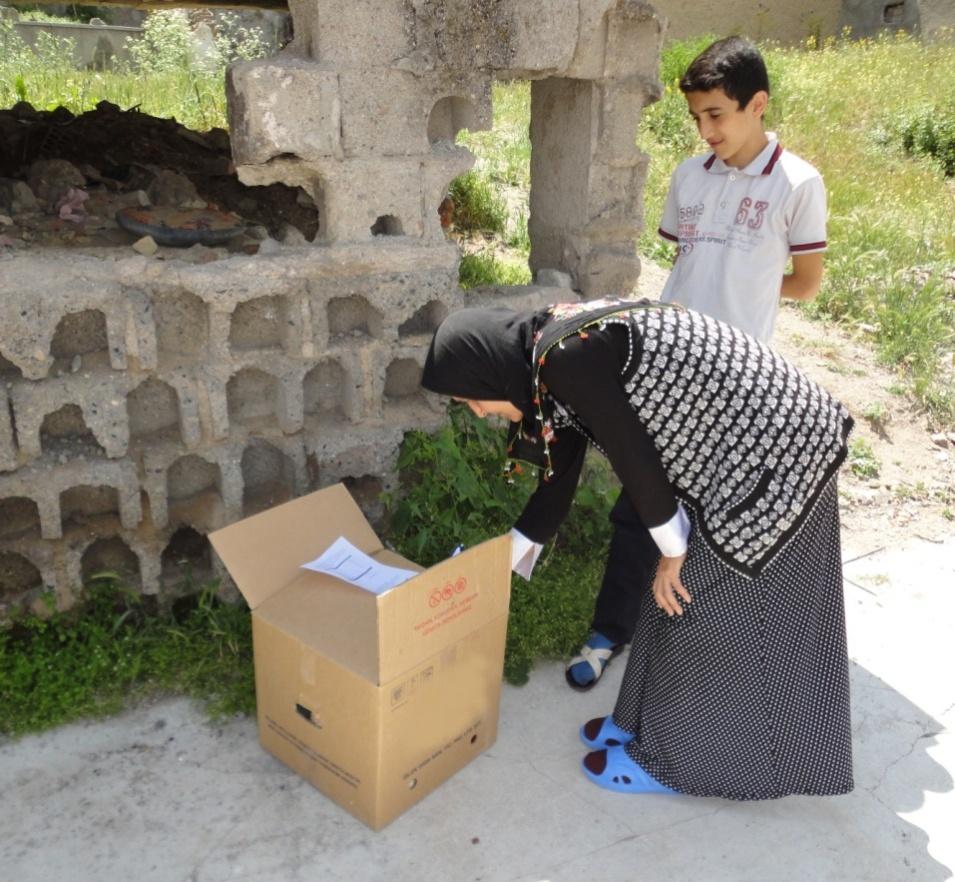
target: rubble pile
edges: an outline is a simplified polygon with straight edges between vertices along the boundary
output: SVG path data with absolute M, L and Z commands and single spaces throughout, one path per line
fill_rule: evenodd
M 302 189 L 278 183 L 250 188 L 239 181 L 232 161 L 229 134 L 221 128 L 202 133 L 187 129 L 173 119 L 160 119 L 102 101 L 94 109 L 76 117 L 63 107 L 42 112 L 23 102 L 0 113 L 0 250 L 36 247 L 128 247 L 138 238 L 120 227 L 115 217 L 122 208 L 163 207 L 227 211 L 239 216 L 247 232 L 231 240 L 222 252 L 255 254 L 267 238 L 298 245 L 314 239 L 320 222 L 314 202 Z M 192 254 L 199 259 L 216 258 L 218 252 L 200 247 Z

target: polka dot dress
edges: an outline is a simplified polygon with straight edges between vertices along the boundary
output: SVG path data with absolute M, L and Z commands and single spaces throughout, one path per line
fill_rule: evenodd
M 694 525 L 681 578 L 693 597 L 683 616 L 670 618 L 658 608 L 647 591 L 613 717 L 618 726 L 637 735 L 626 752 L 658 781 L 682 793 L 738 799 L 769 799 L 793 794 L 828 795 L 847 793 L 853 786 L 848 674 L 836 480 L 831 479 L 798 532 L 756 580 L 745 578 L 723 564 L 698 536 L 695 512 L 687 508 Z

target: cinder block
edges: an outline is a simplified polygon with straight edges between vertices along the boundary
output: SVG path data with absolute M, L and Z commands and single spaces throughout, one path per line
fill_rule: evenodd
M 127 304 L 127 316 L 125 334 L 125 344 L 128 356 L 135 359 L 140 369 L 145 370 L 155 369 L 157 365 L 157 341 L 152 302 L 144 292 L 134 289 L 129 289 L 124 292 Z
M 229 415 L 226 390 L 227 379 L 203 369 L 199 384 L 199 412 L 205 423 L 209 428 L 209 435 L 213 441 L 225 440 L 229 434 Z
M 438 208 L 447 194 L 451 183 L 454 179 L 467 171 L 473 166 L 475 159 L 472 153 L 461 146 L 441 151 L 436 151 L 423 163 L 422 174 L 424 205 L 424 233 L 427 241 L 444 242 L 446 237 L 440 221 Z
M 336 353 L 328 353 L 309 368 L 303 376 L 302 383 L 304 415 L 308 425 L 321 428 L 331 424 L 347 422 L 353 424 L 359 424 L 363 417 L 363 373 L 361 355 L 346 347 Z M 350 434 L 352 429 L 342 429 Z
M 287 438 L 280 433 L 263 433 L 246 437 L 234 454 L 235 460 L 241 463 L 242 497 L 242 509 L 245 516 L 256 513 L 307 491 L 308 485 L 305 451 L 302 434 Z
M 53 588 L 56 584 L 55 572 L 53 561 L 52 548 L 48 545 L 35 542 L 14 541 L 0 543 L 0 566 L 4 574 L 0 576 L 0 619 L 5 618 L 12 605 L 27 606 L 37 602 L 44 588 Z
M 150 296 L 156 339 L 157 363 L 166 366 L 203 357 L 213 345 L 210 340 L 210 309 L 204 300 L 192 291 L 183 290 L 175 285 L 167 289 L 155 291 Z
M 160 560 L 160 550 L 157 543 L 154 529 L 143 535 L 139 534 L 129 540 L 130 547 L 135 551 L 139 558 L 140 568 L 141 590 L 144 595 L 155 595 L 159 593 L 161 569 Z
M 237 164 L 263 164 L 275 158 L 290 155 L 308 161 L 323 157 L 340 156 L 341 107 L 337 72 L 305 60 L 282 56 L 277 59 L 240 62 L 230 66 L 227 73 L 227 92 L 233 155 Z
M 608 26 L 604 76 L 608 78 L 642 78 L 649 83 L 657 83 L 660 53 L 663 37 L 664 23 L 652 5 L 641 0 L 619 0 L 608 14 Z
M 283 375 L 279 380 L 279 393 L 277 422 L 285 435 L 293 435 L 302 429 L 304 422 L 303 371 Z
M 642 203 L 641 199 L 645 170 L 643 161 L 636 159 L 626 164 L 612 164 L 595 161 L 591 164 L 587 203 L 588 220 L 583 229 L 591 233 L 599 232 L 605 236 L 617 232 L 620 238 L 634 239 L 642 225 L 641 209 Z
M 405 71 L 391 70 L 343 71 L 340 76 L 342 108 L 342 140 L 345 156 L 419 156 L 428 154 L 434 143 L 452 143 L 460 129 L 485 130 L 492 126 L 491 75 L 478 72 L 442 72 L 417 75 Z
M 588 300 L 608 296 L 630 297 L 635 290 L 640 270 L 640 262 L 631 239 L 631 244 L 597 249 L 592 245 L 584 250 L 577 274 L 577 282 L 583 298 Z
M 257 352 L 276 350 L 282 352 L 300 350 L 300 323 L 296 324 L 295 309 L 290 309 L 289 298 L 276 295 L 254 297 L 237 304 L 229 319 L 228 344 L 231 353 Z M 220 320 L 216 314 L 215 321 Z
M 125 406 L 128 384 L 127 376 L 117 373 L 97 371 L 86 374 L 68 375 L 36 384 L 16 384 L 11 395 L 21 452 L 29 461 L 42 455 L 41 428 L 45 419 L 68 405 L 74 405 L 80 409 L 84 423 L 109 458 L 125 456 L 129 442 L 129 430 Z M 62 439 L 69 441 L 68 426 Z
M 636 146 L 636 136 L 643 108 L 658 98 L 658 93 L 652 93 L 644 82 L 639 80 L 610 80 L 599 83 L 599 125 L 594 157 L 596 161 L 612 164 L 628 164 L 643 156 Z M 639 183 L 642 190 L 642 179 Z
M 321 0 L 316 15 L 308 17 L 307 26 L 311 26 L 311 34 L 307 37 L 312 57 L 324 64 L 341 69 L 353 67 L 389 67 L 410 54 L 413 50 L 415 21 L 413 5 L 405 0 Z
M 563 75 L 568 77 L 585 80 L 597 80 L 602 78 L 604 74 L 608 25 L 607 13 L 621 0 L 579 0 L 579 28 L 577 44 L 574 56 Z
M 51 351 L 55 341 L 68 365 L 78 353 L 85 367 L 101 359 L 116 368 L 125 366 L 125 347 L 121 317 L 125 310 L 122 291 L 111 262 L 82 256 L 71 257 L 67 270 L 61 261 L 48 259 L 34 252 L 6 262 L 0 278 L 0 325 L 4 352 L 8 363 L 15 363 L 26 379 L 37 380 L 45 378 L 53 366 Z M 84 336 L 88 329 L 86 319 L 93 315 L 99 324 L 94 333 L 99 338 L 92 344 Z M 93 348 L 101 350 L 88 358 Z
M 550 71 L 564 72 L 574 59 L 578 41 L 581 0 L 519 0 L 511 5 L 511 19 L 510 40 L 511 56 L 507 67 L 519 75 L 537 74 Z
M 18 459 L 14 438 L 13 421 L 8 393 L 5 385 L 0 384 L 0 472 L 13 470 L 17 467 Z
M 421 159 L 355 159 L 346 163 L 316 162 L 315 167 L 324 183 L 324 203 L 327 217 L 321 233 L 329 243 L 375 241 L 384 246 L 391 237 L 423 237 L 426 227 L 423 212 L 422 175 L 423 169 Z
M 306 437 L 306 452 L 314 459 L 318 472 L 317 480 L 311 482 L 315 488 L 333 484 L 347 477 L 371 474 L 384 476 L 392 474 L 395 468 L 400 447 L 406 428 L 398 425 L 359 428 L 349 434 L 319 435 Z
M 504 71 L 512 71 L 518 31 L 514 11 L 516 3 L 481 0 L 480 5 L 462 0 L 443 0 L 433 4 L 418 4 L 415 33 L 418 38 L 420 53 L 425 57 L 434 59 L 433 64 L 445 68 L 470 70 L 474 69 Z
M 114 370 L 125 370 L 127 366 L 126 339 L 126 321 L 125 310 L 117 309 L 109 309 L 106 313 L 106 325 L 110 364 Z
M 228 362 L 231 356 L 229 341 L 232 324 L 232 312 L 218 306 L 209 310 L 209 332 L 208 343 L 209 353 L 215 362 L 224 363 Z
M 41 534 L 44 539 L 59 539 L 63 535 L 61 516 L 60 498 L 63 492 L 77 487 L 107 487 L 116 489 L 120 522 L 128 529 L 136 528 L 142 517 L 139 489 L 139 481 L 134 464 L 127 460 L 84 460 L 53 466 L 45 463 L 22 468 L 12 474 L 0 477 L 0 498 L 19 496 L 31 499 L 36 503 L 40 520 Z
M 532 83 L 531 139 L 532 143 L 530 208 L 531 266 L 534 270 L 545 267 L 573 272 L 564 245 L 566 236 L 581 230 L 589 220 L 590 170 L 597 141 L 599 112 L 597 88 L 593 82 L 565 79 L 546 79 Z

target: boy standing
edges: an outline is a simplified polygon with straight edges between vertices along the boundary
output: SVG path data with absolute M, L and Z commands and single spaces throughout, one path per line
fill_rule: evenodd
M 770 94 L 766 65 L 757 49 L 741 38 L 732 37 L 713 43 L 691 63 L 679 84 L 700 134 L 712 151 L 686 160 L 674 171 L 659 228 L 660 235 L 678 246 L 677 257 L 660 299 L 678 303 L 733 325 L 766 343 L 771 339 L 780 297 L 809 302 L 818 293 L 823 271 L 822 253 L 826 247 L 826 194 L 820 173 L 811 165 L 783 148 L 773 133 L 764 131 L 763 118 Z M 659 557 L 660 538 L 670 554 L 685 550 L 689 527 L 681 508 L 668 525 L 642 525 L 626 495 L 622 492 L 610 515 L 614 528 L 605 575 L 598 598 L 590 637 L 566 670 L 568 684 L 577 689 L 590 689 L 600 677 L 607 663 L 633 635 L 644 585 L 648 584 Z M 792 272 L 785 274 L 787 260 L 792 259 Z

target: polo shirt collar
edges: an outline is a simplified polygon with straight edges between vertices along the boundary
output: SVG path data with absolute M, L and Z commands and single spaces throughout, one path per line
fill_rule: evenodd
M 767 132 L 768 143 L 758 155 L 746 166 L 741 169 L 736 169 L 727 165 L 713 153 L 704 161 L 704 168 L 712 174 L 723 174 L 733 171 L 738 171 L 744 174 L 752 176 L 769 175 L 772 171 L 781 156 L 783 149 L 775 132 Z

